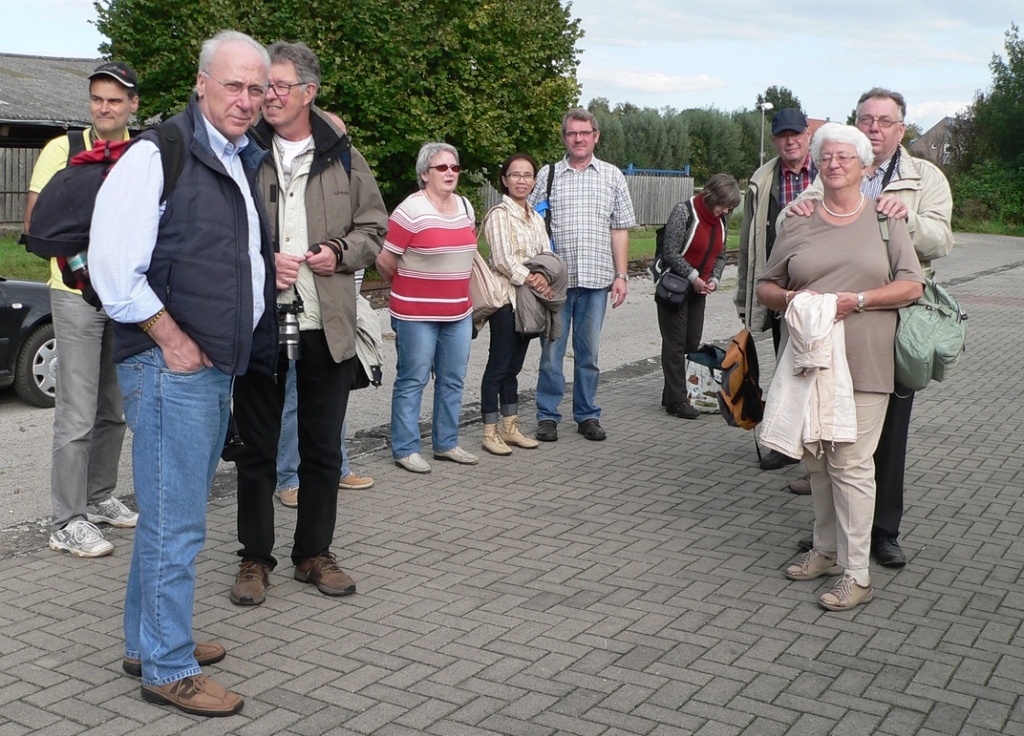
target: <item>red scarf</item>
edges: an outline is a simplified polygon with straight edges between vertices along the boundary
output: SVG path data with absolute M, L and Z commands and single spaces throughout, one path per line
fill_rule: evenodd
M 710 278 L 716 258 L 725 245 L 725 230 L 722 224 L 722 219 L 715 216 L 705 203 L 702 194 L 697 194 L 693 200 L 695 213 L 697 218 L 694 234 L 691 243 L 684 256 L 685 260 L 694 268 L 699 268 L 702 261 L 706 263 L 704 272 L 699 275 L 705 282 Z M 705 255 L 710 252 L 705 262 Z

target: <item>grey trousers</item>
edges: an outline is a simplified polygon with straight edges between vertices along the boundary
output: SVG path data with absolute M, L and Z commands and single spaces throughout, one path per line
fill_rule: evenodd
M 122 397 L 112 356 L 113 324 L 102 310 L 96 310 L 75 293 L 51 289 L 51 303 L 58 359 L 51 476 L 52 522 L 55 530 L 78 518 L 85 518 L 87 506 L 93 506 L 110 497 L 116 487 L 121 449 L 126 426 L 123 412 Z

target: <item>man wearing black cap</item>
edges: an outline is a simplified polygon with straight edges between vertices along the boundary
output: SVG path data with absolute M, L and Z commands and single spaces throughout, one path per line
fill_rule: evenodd
M 50 280 L 53 321 L 60 359 L 56 387 L 51 475 L 52 527 L 49 547 L 80 557 L 97 557 L 111 554 L 113 547 L 95 524 L 104 523 L 119 527 L 135 527 L 138 516 L 112 495 L 118 478 L 118 466 L 125 429 L 121 395 L 111 354 L 112 326 L 106 314 L 87 304 L 79 292 L 64 285 L 56 259 L 52 259 Z M 128 121 L 138 107 L 137 76 L 124 62 L 107 62 L 98 66 L 89 77 L 91 127 L 85 131 L 73 131 L 49 142 L 38 159 L 31 178 L 23 224 L 27 233 L 39 192 L 78 150 L 91 150 L 97 142 L 128 140 Z
M 751 332 L 771 329 L 776 354 L 779 348 L 780 324 L 756 298 L 755 291 L 757 279 L 763 270 L 775 240 L 775 224 L 781 210 L 798 197 L 816 178 L 817 170 L 809 155 L 810 133 L 805 115 L 799 109 L 788 108 L 777 111 L 772 120 L 772 143 L 779 154 L 755 170 L 750 179 L 745 199 L 738 254 L 738 282 L 734 300 L 740 318 Z M 761 459 L 761 469 L 772 470 L 797 462 L 772 450 Z

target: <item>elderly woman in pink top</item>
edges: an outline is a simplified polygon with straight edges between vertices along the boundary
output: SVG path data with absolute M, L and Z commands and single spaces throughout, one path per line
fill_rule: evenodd
M 469 465 L 478 463 L 478 458 L 460 447 L 458 433 L 464 383 L 472 335 L 472 307 L 468 291 L 473 256 L 477 248 L 473 209 L 466 199 L 456 193 L 460 169 L 457 149 L 445 143 L 433 142 L 421 146 L 416 165 L 419 190 L 400 203 L 391 216 L 384 246 L 376 261 L 378 272 L 391 282 L 390 312 L 396 337 L 397 362 L 392 401 L 391 432 L 393 458 L 398 465 L 413 473 L 430 473 L 431 467 L 420 455 L 419 417 L 423 392 L 433 370 L 435 375 L 432 433 L 433 458 Z

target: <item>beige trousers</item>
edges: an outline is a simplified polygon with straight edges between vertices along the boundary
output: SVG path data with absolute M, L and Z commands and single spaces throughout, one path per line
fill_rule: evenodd
M 880 436 L 888 402 L 888 394 L 861 392 L 854 391 L 857 420 L 857 440 L 853 443 L 826 445 L 823 454 L 816 458 L 806 451 L 802 460 L 810 473 L 811 493 L 815 517 L 814 532 L 814 546 L 822 554 L 837 557 L 838 564 L 847 570 L 856 571 L 869 569 L 871 534 L 875 502 L 874 453 Z

